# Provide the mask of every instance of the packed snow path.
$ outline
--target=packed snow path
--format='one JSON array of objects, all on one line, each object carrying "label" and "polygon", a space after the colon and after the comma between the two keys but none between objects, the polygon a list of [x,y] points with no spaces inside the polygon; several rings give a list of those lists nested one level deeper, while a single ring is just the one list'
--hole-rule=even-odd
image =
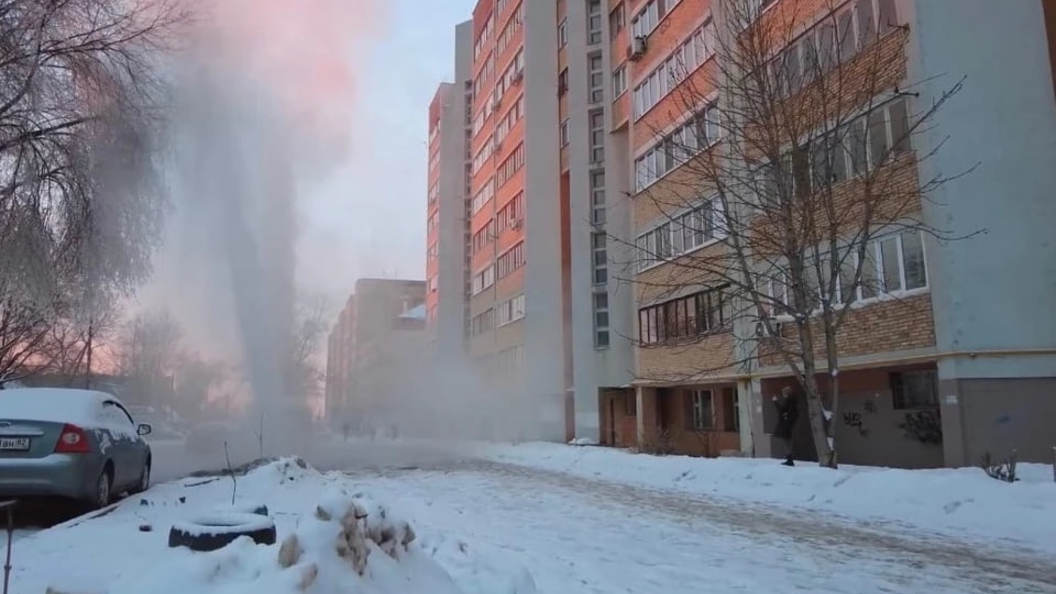
[{"label": "packed snow path", "polygon": [[414,521],[430,531],[456,535],[470,546],[484,546],[502,551],[527,566],[541,592],[559,593],[794,592],[1056,592],[1056,562],[1026,551],[985,549],[917,532],[893,532],[889,524],[875,530],[827,520],[818,514],[719,500],[573,477],[566,474],[492,462],[468,461],[418,469],[363,470],[348,473],[366,488],[399,500],[404,509],[419,508]]}]

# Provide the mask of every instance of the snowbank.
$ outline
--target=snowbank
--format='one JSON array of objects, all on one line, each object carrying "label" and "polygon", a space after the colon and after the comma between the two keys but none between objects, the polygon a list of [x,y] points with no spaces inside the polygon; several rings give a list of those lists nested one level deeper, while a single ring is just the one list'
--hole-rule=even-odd
[{"label": "snowbank", "polygon": [[[295,594],[301,592],[383,594],[426,592],[433,594],[534,594],[535,589],[496,588],[496,584],[523,582],[522,568],[495,567],[480,559],[468,560],[486,569],[467,581],[464,572],[457,584],[439,559],[449,547],[437,548],[444,535],[429,535],[429,546],[421,545],[405,517],[352,486],[352,479],[341,473],[320,473],[299,459],[282,459],[255,469],[238,478],[236,504],[231,504],[232,483],[229,477],[196,477],[156,486],[143,496],[132,497],[117,505],[113,512],[78,519],[20,540],[15,548],[14,592],[81,592],[97,594]],[[227,510],[251,510],[266,504],[279,534],[275,545],[258,545],[244,536],[222,549],[206,553],[167,547],[168,528],[184,520]],[[93,554],[103,545],[107,555]],[[62,576],[54,570],[62,566]]]},{"label": "snowbank", "polygon": [[911,470],[843,465],[836,471],[806,463],[789,468],[772,459],[717,458],[711,459],[676,456],[661,457],[605,448],[584,448],[545,443],[529,443],[517,445],[487,446],[481,454],[492,460],[578,476],[640,486],[820,511],[865,523],[905,524],[921,529],[1013,547],[1023,546],[1056,553],[1056,489],[1050,465],[1020,464],[1016,470],[1022,480],[1011,485],[989,478],[978,468]]}]

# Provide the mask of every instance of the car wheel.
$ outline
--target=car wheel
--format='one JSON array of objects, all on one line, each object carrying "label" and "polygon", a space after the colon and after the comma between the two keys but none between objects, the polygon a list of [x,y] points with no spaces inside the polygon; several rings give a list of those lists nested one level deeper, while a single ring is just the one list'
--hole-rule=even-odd
[{"label": "car wheel", "polygon": [[111,497],[111,492],[112,480],[109,468],[104,468],[97,480],[92,503],[98,508],[104,507],[110,503]]},{"label": "car wheel", "polygon": [[133,491],[133,493],[141,493],[147,491],[150,485],[151,462],[148,458],[143,468],[140,480],[137,486]]},{"label": "car wheel", "polygon": [[188,521],[175,523],[170,530],[168,543],[170,547],[186,547],[194,551],[210,551],[222,548],[242,536],[249,536],[255,543],[270,545],[276,543],[276,529],[273,521],[265,516],[242,513],[222,513],[218,512]]}]

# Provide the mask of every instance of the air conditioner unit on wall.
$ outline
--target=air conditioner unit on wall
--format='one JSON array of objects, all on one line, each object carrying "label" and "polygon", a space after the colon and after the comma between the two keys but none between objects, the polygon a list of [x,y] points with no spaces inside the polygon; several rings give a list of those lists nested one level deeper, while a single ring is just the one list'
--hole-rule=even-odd
[{"label": "air conditioner unit on wall", "polygon": [[631,61],[636,61],[642,58],[648,49],[647,37],[641,36],[634,37],[630,46],[628,47],[627,56]]},{"label": "air conditioner unit on wall", "polygon": [[520,229],[523,225],[523,218],[516,218],[511,224],[511,228],[516,229]]},{"label": "air conditioner unit on wall", "polygon": [[511,81],[515,84],[519,83],[523,80],[524,76],[523,70],[519,69],[514,74]]}]

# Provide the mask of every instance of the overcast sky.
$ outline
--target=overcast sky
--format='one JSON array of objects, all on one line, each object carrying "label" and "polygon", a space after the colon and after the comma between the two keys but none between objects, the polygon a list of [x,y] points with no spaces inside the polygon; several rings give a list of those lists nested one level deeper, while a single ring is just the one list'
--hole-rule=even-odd
[{"label": "overcast sky", "polygon": [[357,277],[379,277],[424,278],[425,236],[427,108],[439,82],[453,79],[454,25],[469,18],[474,4],[471,0],[395,0],[387,17],[386,31],[373,46],[362,76],[367,80],[357,81],[359,105],[347,164],[302,195],[298,260],[300,285],[306,290],[325,293],[337,307],[351,291]]}]

